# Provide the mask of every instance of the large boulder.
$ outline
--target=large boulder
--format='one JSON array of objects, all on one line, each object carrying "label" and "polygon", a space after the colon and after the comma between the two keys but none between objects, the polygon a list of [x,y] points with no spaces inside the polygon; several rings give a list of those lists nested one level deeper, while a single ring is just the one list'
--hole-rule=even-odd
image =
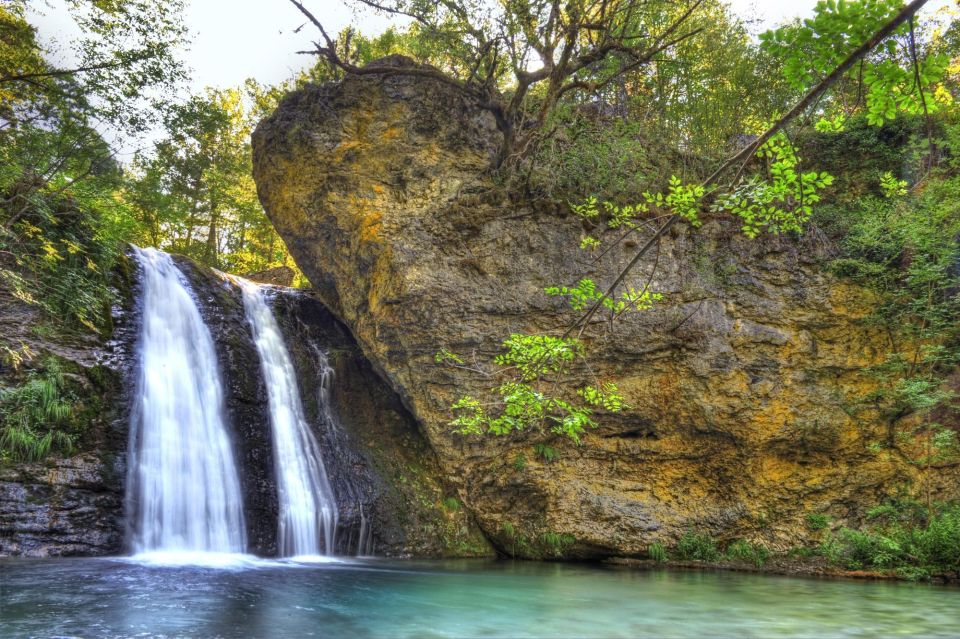
[{"label": "large boulder", "polygon": [[[910,463],[868,444],[883,437],[888,425],[868,410],[853,410],[876,382],[863,371],[885,357],[888,337],[863,321],[871,307],[870,294],[824,273],[824,245],[814,237],[745,239],[724,218],[711,219],[699,230],[678,224],[635,271],[640,282],[656,268],[651,285],[666,297],[653,310],[594,325],[586,337],[596,375],[619,384],[631,409],[599,416],[600,427],[579,446],[538,431],[482,438],[452,434],[450,405],[461,395],[489,396],[491,381],[472,369],[498,352],[502,340],[514,332],[561,332],[574,318],[561,301],[544,295],[544,286],[573,283],[585,275],[607,284],[636,249],[629,241],[597,261],[577,248],[584,229],[560,204],[516,200],[496,186],[488,168],[501,138],[491,113],[449,84],[401,72],[411,61],[394,57],[377,62],[396,71],[350,76],[338,84],[311,85],[289,95],[253,134],[254,173],[263,206],[321,299],[348,327],[375,368],[386,378],[420,422],[447,475],[486,532],[503,551],[522,555],[598,556],[642,553],[653,540],[672,541],[693,527],[722,538],[747,537],[784,547],[809,537],[807,514],[827,512],[837,523],[855,523],[867,508],[918,474]],[[467,366],[439,366],[433,357],[441,347],[462,354]],[[934,490],[955,491],[956,476],[936,476]]]}]

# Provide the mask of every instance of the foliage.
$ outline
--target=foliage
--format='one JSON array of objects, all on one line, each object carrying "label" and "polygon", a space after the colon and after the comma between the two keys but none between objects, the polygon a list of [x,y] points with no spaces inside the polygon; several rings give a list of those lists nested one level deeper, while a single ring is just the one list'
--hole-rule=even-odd
[{"label": "foliage", "polygon": [[435,355],[434,359],[436,363],[443,363],[448,362],[454,364],[461,365],[465,363],[459,356],[445,348],[441,348]]},{"label": "foliage", "polygon": [[825,172],[799,172],[800,160],[786,136],[779,132],[758,150],[757,156],[768,160],[767,170],[769,177],[755,176],[720,196],[713,207],[714,211],[729,211],[743,220],[742,232],[752,240],[764,231],[776,234],[789,232],[800,233],[812,214],[813,206],[822,199],[819,191],[831,185],[834,177]]},{"label": "foliage", "polygon": [[[117,258],[123,226],[124,207],[112,198],[118,177],[116,170],[105,168],[80,183],[70,183],[64,188],[62,175],[54,174],[52,184],[36,173],[36,165],[24,164],[23,147],[28,144],[47,145],[52,133],[37,129],[20,132],[19,145],[0,145],[0,281],[21,301],[39,306],[48,318],[56,318],[63,330],[79,327],[101,332],[110,322],[109,310],[115,296],[108,285],[109,276]],[[64,172],[75,170],[75,165],[68,161],[63,163]]]},{"label": "foliage", "polygon": [[660,563],[666,562],[669,558],[665,546],[660,542],[653,542],[648,548],[647,554],[651,560]]},{"label": "foliage", "polygon": [[862,408],[879,411],[890,424],[881,444],[901,451],[923,466],[957,458],[956,434],[939,420],[955,413],[953,392],[943,385],[943,379],[960,362],[960,329],[955,320],[960,310],[960,273],[955,269],[960,260],[960,247],[955,240],[960,234],[960,219],[953,204],[960,195],[960,178],[947,174],[934,174],[922,191],[906,193],[899,179],[887,180],[889,197],[871,197],[841,208],[825,209],[820,215],[828,216],[826,223],[842,235],[840,242],[841,254],[831,265],[834,271],[876,290],[880,300],[870,321],[884,328],[892,338],[891,351],[885,360],[867,370],[879,383],[877,390],[862,398]]},{"label": "foliage", "polygon": [[646,289],[639,291],[631,287],[624,291],[619,299],[612,299],[599,290],[595,283],[590,278],[583,278],[574,287],[558,286],[545,288],[546,295],[568,297],[571,308],[578,311],[586,309],[598,301],[616,317],[629,310],[644,311],[652,307],[654,303],[662,299],[662,294],[650,291]]},{"label": "foliage", "polygon": [[678,541],[673,551],[674,556],[680,560],[687,561],[691,560],[706,561],[717,561],[721,556],[715,540],[707,534],[688,530]]},{"label": "foliage", "polygon": [[207,265],[243,274],[290,263],[288,251],[261,209],[252,175],[252,154],[249,140],[255,118],[278,97],[249,81],[245,89],[209,90],[171,108],[165,121],[166,136],[156,143],[151,153],[137,155],[128,196],[134,204],[134,214],[145,229],[145,241],[154,246],[190,256]]},{"label": "foliage", "polygon": [[[627,76],[650,70],[658,56],[716,27],[718,17],[728,15],[718,2],[709,0],[689,6],[679,3],[650,3],[639,0],[619,0],[601,3],[577,0],[563,4],[532,1],[489,3],[457,0],[435,3],[416,0],[359,1],[355,4],[411,20],[413,25],[403,39],[391,34],[384,52],[409,51],[414,40],[437,68],[389,69],[390,73],[417,75],[448,83],[473,96],[493,113],[505,137],[495,164],[519,167],[546,135],[545,128],[559,104],[611,91],[626,94]],[[335,72],[355,73],[364,47],[353,48],[353,30],[332,38],[319,20],[302,2],[291,0],[319,31],[322,38],[313,51]],[[728,44],[743,50],[747,38],[743,35]],[[727,27],[729,20],[719,22]]]},{"label": "foliage", "polygon": [[[812,18],[761,34],[764,46],[771,54],[783,60],[783,72],[788,82],[797,90],[801,90],[828,74],[838,63],[903,8],[900,0],[844,1],[820,0]],[[936,89],[946,72],[949,56],[943,53],[932,51],[914,58],[915,40],[911,38],[910,24],[901,26],[880,48],[851,71],[850,82],[857,87],[858,98],[853,108],[862,109],[869,124],[880,125],[897,117],[898,113],[911,114],[934,113],[938,102]],[[838,99],[835,109],[843,110],[844,102]]]},{"label": "foliage", "polygon": [[521,380],[531,381],[548,374],[561,374],[569,371],[571,365],[583,352],[582,346],[577,340],[560,338],[543,335],[529,335],[514,333],[503,344],[505,351],[494,358],[494,363],[501,366],[509,366],[517,370]]},{"label": "foliage", "polygon": [[[597,427],[592,416],[595,408],[600,408],[612,412],[620,411],[625,406],[615,384],[604,382],[582,386],[575,392],[578,399],[568,398],[556,393],[561,381],[572,373],[574,364],[583,356],[583,347],[577,340],[543,335],[512,334],[503,344],[505,350],[492,360],[499,369],[486,374],[512,377],[495,388],[500,401],[486,405],[469,395],[460,398],[450,407],[456,416],[449,424],[456,433],[468,435],[503,435],[533,427],[543,428],[579,443],[587,429]],[[442,350],[435,358],[447,365],[456,365],[463,358]]]},{"label": "foliage", "polygon": [[907,181],[898,179],[893,176],[892,172],[888,171],[880,177],[880,187],[883,193],[884,197],[889,198],[906,195],[907,193]]},{"label": "foliage", "polygon": [[735,540],[727,549],[724,554],[727,558],[746,562],[754,564],[758,568],[762,567],[770,557],[770,552],[766,547],[761,544],[750,543],[744,540]]},{"label": "foliage", "polygon": [[72,451],[76,440],[75,407],[76,397],[66,390],[66,384],[60,364],[53,358],[47,358],[39,368],[29,373],[23,382],[18,385],[0,390],[0,459],[7,458],[28,461],[40,460],[55,450],[64,453]]},{"label": "foliage", "polygon": [[830,521],[830,517],[823,513],[809,513],[806,517],[806,524],[809,529],[814,531],[826,529],[829,525]]},{"label": "foliage", "polygon": [[558,452],[554,448],[544,444],[536,444],[534,447],[535,454],[549,464],[559,458]]},{"label": "foliage", "polygon": [[[896,570],[909,577],[916,578],[939,574],[960,573],[960,506],[953,504],[940,504],[928,515],[909,514],[894,507],[882,510],[887,515],[865,530],[843,529],[836,535],[829,535],[821,545],[820,552],[832,563],[850,569],[869,569]],[[901,516],[889,517],[892,512]]]},{"label": "foliage", "polygon": [[527,461],[526,456],[522,453],[518,453],[515,457],[512,465],[515,470],[520,471],[524,470],[526,466]]},{"label": "foliage", "polygon": [[122,175],[104,136],[107,131],[114,137],[141,132],[161,110],[184,74],[172,52],[182,43],[183,29],[179,19],[180,3],[175,0],[122,0],[115,2],[66,2],[82,36],[72,43],[81,66],[69,70],[48,64],[48,52],[37,42],[35,29],[25,21],[25,3],[15,1],[0,7],[0,18],[5,28],[0,61],[0,281],[24,302],[40,305],[48,319],[56,318],[65,329],[103,330],[108,324],[112,295],[106,284],[122,243],[134,230],[129,209],[121,196]]},{"label": "foliage", "polygon": [[629,201],[640,198],[644,191],[659,189],[665,176],[669,175],[676,153],[661,137],[648,130],[648,126],[632,117],[598,117],[582,105],[562,104],[556,111],[547,125],[556,132],[539,143],[531,160],[530,189],[556,200],[579,200],[589,196],[610,201]]}]

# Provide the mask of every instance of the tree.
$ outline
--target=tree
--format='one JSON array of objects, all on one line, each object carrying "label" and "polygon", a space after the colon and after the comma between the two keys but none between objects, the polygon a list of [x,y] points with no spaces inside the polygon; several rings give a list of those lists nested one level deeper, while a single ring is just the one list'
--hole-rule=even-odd
[{"label": "tree", "polygon": [[514,165],[529,155],[556,105],[562,100],[580,94],[594,94],[614,83],[625,74],[650,64],[657,55],[699,34],[704,28],[690,26],[691,19],[706,5],[704,0],[651,3],[640,0],[575,0],[564,4],[556,0],[510,0],[493,5],[472,0],[442,0],[433,3],[420,0],[356,0],[359,5],[414,21],[418,39],[446,53],[444,68],[415,67],[402,69],[372,65],[361,67],[353,60],[348,34],[340,43],[302,2],[290,0],[320,32],[321,38],[312,52],[336,69],[351,74],[408,74],[430,77],[452,85],[477,98],[482,106],[493,114],[504,137],[496,162],[497,166]]},{"label": "tree", "polygon": [[137,155],[132,171],[134,177],[129,194],[153,245],[191,256],[211,266],[243,272],[259,270],[287,261],[287,251],[262,211],[252,177],[250,133],[258,115],[269,109],[278,97],[276,92],[248,81],[246,89],[211,89],[172,108],[164,124],[166,134],[151,151]]},{"label": "tree", "polygon": [[0,278],[23,300],[38,304],[48,312],[95,330],[108,321],[109,289],[104,285],[121,237],[130,231],[123,201],[116,196],[123,176],[102,131],[138,132],[163,103],[162,99],[139,102],[131,97],[175,86],[183,73],[172,53],[181,41],[183,30],[176,15],[181,3],[156,0],[68,2],[84,34],[75,44],[80,67],[63,69],[49,63],[50,52],[38,45],[35,29],[25,21],[25,2],[16,0],[0,7],[0,22],[5,27],[0,43],[0,237]]}]

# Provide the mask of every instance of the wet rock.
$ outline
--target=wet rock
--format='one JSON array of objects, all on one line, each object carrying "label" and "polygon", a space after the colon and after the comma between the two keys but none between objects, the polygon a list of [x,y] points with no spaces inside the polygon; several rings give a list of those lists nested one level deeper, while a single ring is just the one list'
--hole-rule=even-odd
[{"label": "wet rock", "polygon": [[124,474],[123,457],[117,457],[112,468],[97,456],[88,454],[65,459],[56,459],[47,464],[27,464],[0,469],[0,555],[53,556],[119,554],[123,547],[124,536],[122,483],[116,480]]}]

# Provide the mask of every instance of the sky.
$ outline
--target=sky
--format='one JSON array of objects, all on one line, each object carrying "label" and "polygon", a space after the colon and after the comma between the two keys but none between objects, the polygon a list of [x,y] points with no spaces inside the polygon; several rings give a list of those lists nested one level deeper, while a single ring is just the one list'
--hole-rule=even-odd
[{"label": "sky", "polygon": [[[310,64],[312,56],[298,55],[296,51],[311,48],[311,40],[316,32],[312,25],[307,25],[298,33],[293,32],[306,21],[288,0],[189,0],[185,21],[193,31],[193,43],[184,58],[193,71],[191,85],[195,91],[207,86],[224,87],[238,86],[248,77],[263,83],[274,84],[290,78],[300,69]],[[76,31],[65,9],[63,0],[32,0],[31,22],[37,25],[42,43],[59,45],[59,64],[68,64],[71,58],[68,45]],[[390,23],[386,18],[367,12],[356,14],[339,0],[304,0],[304,4],[323,22],[330,32],[336,32],[352,22],[365,33],[379,33]],[[765,0],[732,0],[731,5],[739,15],[760,21],[761,30],[796,16],[808,16],[817,0],[793,0],[789,2]]]}]

